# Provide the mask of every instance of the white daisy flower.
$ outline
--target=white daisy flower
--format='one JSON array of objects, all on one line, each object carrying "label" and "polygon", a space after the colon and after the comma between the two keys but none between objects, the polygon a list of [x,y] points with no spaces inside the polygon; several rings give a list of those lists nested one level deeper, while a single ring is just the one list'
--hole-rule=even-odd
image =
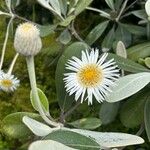
[{"label": "white daisy flower", "polygon": [[14,92],[12,91],[16,90],[16,88],[20,85],[20,81],[16,78],[13,76],[15,75],[7,74],[4,73],[0,75],[0,89],[6,92]]},{"label": "white daisy flower", "polygon": [[[93,95],[95,98],[99,103],[104,101],[106,97],[111,91],[111,87],[115,85],[114,81],[118,80],[119,74],[119,69],[117,69],[117,65],[115,65],[114,59],[112,59],[106,62],[105,61],[108,54],[104,53],[101,58],[97,58],[99,57],[99,52],[97,48],[94,52],[94,48],[90,53],[86,50],[86,52],[82,50],[82,56],[80,61],[80,59],[76,57],[72,57],[72,61],[70,59],[66,65],[66,69],[71,71],[73,71],[69,73],[65,73],[65,77],[64,79],[66,91],[70,94],[69,95],[75,94],[75,98],[76,102],[81,96],[81,104],[84,100],[88,100],[88,104],[92,104],[93,99]],[[84,96],[87,95],[87,97]]]}]

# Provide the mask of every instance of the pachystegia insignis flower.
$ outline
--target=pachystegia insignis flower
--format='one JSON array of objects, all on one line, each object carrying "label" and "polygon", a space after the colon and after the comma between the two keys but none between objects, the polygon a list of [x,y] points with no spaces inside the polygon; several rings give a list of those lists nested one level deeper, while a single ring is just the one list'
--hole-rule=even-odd
[{"label": "pachystegia insignis flower", "polygon": [[99,56],[99,51],[97,48],[95,51],[93,48],[91,52],[86,51],[82,51],[82,56],[80,61],[80,59],[76,57],[72,57],[72,61],[70,59],[66,65],[66,69],[72,72],[65,73],[65,77],[64,79],[66,90],[70,95],[75,94],[75,98],[76,102],[81,96],[81,104],[84,100],[88,100],[88,104],[92,104],[93,100],[93,95],[98,102],[103,102],[110,91],[111,93],[111,87],[115,85],[114,81],[118,80],[119,74],[119,69],[117,69],[117,65],[115,65],[115,63],[113,59],[106,61],[107,53],[104,53],[100,59]]}]

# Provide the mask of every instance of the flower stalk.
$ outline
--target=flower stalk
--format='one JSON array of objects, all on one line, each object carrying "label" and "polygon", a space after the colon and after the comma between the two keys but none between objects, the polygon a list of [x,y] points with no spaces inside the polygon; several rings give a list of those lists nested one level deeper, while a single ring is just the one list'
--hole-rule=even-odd
[{"label": "flower stalk", "polygon": [[48,124],[52,126],[57,127],[62,126],[62,124],[55,122],[49,119],[46,115],[42,107],[38,93],[36,83],[35,69],[34,62],[34,56],[30,56],[26,57],[27,66],[29,75],[29,76],[31,87],[33,94],[34,98],[35,98],[38,109],[39,112],[44,121]]},{"label": "flower stalk", "polygon": [[2,50],[2,53],[0,63],[0,71],[2,68],[4,59],[6,48],[7,43],[9,35],[10,26],[14,18],[14,17],[13,15],[9,21],[8,26],[7,24],[7,29],[5,38]]},{"label": "flower stalk", "polygon": [[17,59],[19,55],[19,53],[17,53],[14,57],[11,64],[9,69],[7,70],[9,71],[6,73],[11,75],[13,69]]}]

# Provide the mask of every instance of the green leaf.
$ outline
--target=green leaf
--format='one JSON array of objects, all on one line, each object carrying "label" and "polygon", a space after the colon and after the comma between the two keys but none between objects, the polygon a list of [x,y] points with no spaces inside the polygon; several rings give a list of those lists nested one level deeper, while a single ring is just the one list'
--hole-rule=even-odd
[{"label": "green leaf", "polygon": [[117,147],[122,147],[131,145],[135,145],[139,144],[144,143],[144,141],[141,137],[129,134],[122,133],[104,132],[98,132],[86,130],[76,129],[69,129],[72,131],[78,133],[87,137],[89,137],[99,144],[102,148],[108,148],[106,149]]},{"label": "green leaf", "polygon": [[135,74],[127,75],[123,77],[122,77],[117,81],[116,82],[116,86],[112,88],[112,92],[110,93],[106,99],[109,102],[115,102],[120,101],[136,93],[145,87],[150,81],[150,73],[142,72],[144,73],[139,73]]},{"label": "green leaf", "polygon": [[114,25],[113,27],[108,33],[105,37],[102,43],[102,48],[106,48],[110,49],[112,47],[115,37]]},{"label": "green leaf", "polygon": [[41,136],[42,137],[47,135],[52,132],[53,129],[48,126],[45,124],[31,118],[27,116],[24,116],[22,120],[25,125],[37,136]]},{"label": "green leaf", "polygon": [[[39,97],[40,99],[40,101],[43,107],[44,111],[48,114],[49,114],[49,102],[46,96],[41,89],[37,88]],[[34,96],[32,92],[32,91],[31,89],[30,96],[31,103],[34,109],[38,111],[38,107],[36,101],[33,96]]]},{"label": "green leaf", "polygon": [[89,138],[74,132],[70,131],[67,131],[59,130],[54,132],[53,132],[48,135],[49,136],[44,137],[44,140],[53,140],[61,143],[67,146],[69,146],[77,149],[84,150],[99,150],[100,148],[100,146],[95,142],[91,139]]},{"label": "green leaf", "polygon": [[65,16],[66,16],[67,10],[67,0],[59,0],[60,7],[61,9],[61,13]]},{"label": "green leaf", "polygon": [[135,35],[144,36],[146,35],[146,28],[144,27],[139,26],[135,25],[127,24],[120,23],[118,24],[126,29],[126,30]]},{"label": "green leaf", "polygon": [[127,58],[127,53],[124,43],[121,41],[120,40],[117,44],[116,50],[116,54],[119,56],[124,57],[122,58]]},{"label": "green leaf", "polygon": [[11,0],[5,0],[6,5],[9,11],[11,11]]},{"label": "green leaf", "polygon": [[124,1],[125,0],[114,0],[115,2],[115,6],[116,10],[120,10],[121,6]]},{"label": "green leaf", "polygon": [[40,32],[40,36],[43,37],[50,35],[48,34],[53,34],[55,29],[56,29],[57,25],[47,25],[41,26],[43,25],[37,25],[38,29],[39,27]]},{"label": "green leaf", "polygon": [[150,67],[150,57],[149,57],[145,58],[144,62],[145,60],[145,64],[149,69]]},{"label": "green leaf", "polygon": [[116,42],[121,41],[125,44],[126,48],[127,47],[131,44],[132,40],[132,38],[131,33],[122,27],[123,26],[118,25],[118,26],[115,32],[115,38]]},{"label": "green leaf", "polygon": [[28,116],[35,119],[40,120],[41,120],[41,119],[40,115],[34,113],[22,112],[16,112],[18,113],[14,113],[7,116],[2,120],[2,129],[1,131],[8,136],[12,138],[16,138],[20,139],[21,138],[23,139],[28,138],[32,135],[33,135],[31,131],[26,127],[22,121],[22,119],[24,116]]},{"label": "green leaf", "polygon": [[114,4],[114,0],[105,0],[105,1],[109,7],[113,10],[115,10]]},{"label": "green leaf", "polygon": [[62,21],[59,25],[66,27],[71,23],[71,21],[75,19],[75,16],[73,15],[68,16],[64,21]]},{"label": "green leaf", "polygon": [[18,7],[16,6],[20,5],[21,1],[19,0],[13,0],[12,2],[11,0],[12,8]]},{"label": "green leaf", "polygon": [[121,103],[110,103],[106,102],[104,103],[103,103],[100,110],[100,114],[99,115],[102,122],[102,124],[106,125],[110,123],[115,120],[115,119],[117,115],[120,104]]},{"label": "green leaf", "polygon": [[87,36],[85,40],[87,44],[88,43],[90,45],[91,45],[100,37],[107,27],[109,22],[110,21],[106,21],[104,22],[103,22],[99,24],[91,30],[91,31]]},{"label": "green leaf", "polygon": [[[55,9],[58,9],[58,6],[56,6],[57,4],[56,4],[57,2],[53,2],[53,0],[37,0],[38,3],[41,4],[43,7],[45,7],[46,9],[49,9],[52,12],[60,16],[61,15],[59,10],[55,10]],[[55,0],[58,1],[58,0]],[[53,3],[53,4],[52,4]],[[55,4],[54,3],[55,3]],[[53,5],[53,6],[52,6]],[[55,6],[54,5],[55,5]],[[54,8],[55,7],[55,8]]]},{"label": "green leaf", "polygon": [[146,132],[150,143],[150,110],[149,112],[150,106],[150,96],[149,94],[147,101],[145,105],[144,112],[144,117]]},{"label": "green leaf", "polygon": [[143,10],[136,10],[131,12],[131,14],[132,14],[141,19],[146,20],[147,20],[147,15],[145,9],[141,9]]},{"label": "green leaf", "polygon": [[65,49],[64,53],[63,54],[60,58],[57,65],[55,78],[56,80],[56,85],[57,97],[59,104],[60,108],[63,110],[65,110],[69,108],[73,102],[74,100],[74,96],[69,96],[66,92],[66,91],[64,87],[65,87],[63,79],[64,77],[64,73],[66,73],[65,66],[65,65],[69,59],[71,59],[72,56],[75,56],[80,58],[81,56],[81,51],[86,50],[84,49],[88,49],[88,47],[85,43],[79,42],[75,42],[77,43],[74,43]]},{"label": "green leaf", "polygon": [[142,72],[149,72],[149,70],[145,67],[139,64],[134,62],[134,61],[127,59],[124,58],[116,55],[114,54],[109,53],[108,58],[109,59],[115,59],[113,60],[117,63],[118,67],[126,71],[135,73]]},{"label": "green leaf", "polygon": [[135,60],[133,61],[138,61],[139,58],[143,58],[148,57],[150,56],[150,42],[146,42],[148,43],[144,43],[133,46],[127,49],[128,57],[130,59]]},{"label": "green leaf", "polygon": [[48,0],[51,5],[52,6],[54,10],[57,10],[55,11],[59,14],[61,14],[61,10],[59,2],[59,0]]},{"label": "green leaf", "polygon": [[81,12],[85,10],[87,6],[89,6],[92,2],[94,0],[79,0],[76,6],[75,11],[76,12],[74,12],[76,16],[80,14]]},{"label": "green leaf", "polygon": [[30,145],[29,150],[76,150],[78,149],[71,148],[60,143],[55,141],[49,140],[44,140],[42,141],[38,141],[34,142]]},{"label": "green leaf", "polygon": [[58,39],[61,43],[65,45],[68,44],[71,40],[71,35],[68,29],[65,29],[60,35],[58,38]]},{"label": "green leaf", "polygon": [[130,98],[128,100],[123,106],[121,109],[120,115],[120,119],[122,123],[125,127],[132,128],[136,127],[141,124],[144,120],[144,109],[145,103],[147,99],[147,96],[149,91],[145,90],[145,92],[143,89],[142,91],[138,93]]},{"label": "green leaf", "polygon": [[73,122],[67,124],[71,125],[76,128],[84,129],[88,129],[92,130],[98,128],[101,124],[101,123],[100,119],[96,118],[84,118],[77,120]]}]

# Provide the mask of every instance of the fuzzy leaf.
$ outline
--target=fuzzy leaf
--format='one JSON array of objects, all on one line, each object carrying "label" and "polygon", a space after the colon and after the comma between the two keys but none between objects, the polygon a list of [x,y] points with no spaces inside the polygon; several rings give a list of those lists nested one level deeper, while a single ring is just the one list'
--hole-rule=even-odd
[{"label": "fuzzy leaf", "polygon": [[[47,114],[49,114],[49,102],[46,96],[43,92],[43,91],[38,88],[37,88],[40,101],[42,105],[44,110],[46,113]],[[34,109],[38,111],[38,107],[36,101],[33,96],[32,90],[31,89],[30,96],[31,103],[34,108]]]},{"label": "fuzzy leaf", "polygon": [[105,0],[105,1],[109,7],[113,10],[115,10],[114,5],[114,0]]},{"label": "fuzzy leaf", "polygon": [[144,43],[133,46],[127,49],[128,57],[130,59],[135,60],[133,61],[138,61],[139,58],[145,58],[150,56],[150,42],[146,42],[148,43]]},{"label": "fuzzy leaf", "polygon": [[61,43],[65,45],[68,44],[71,40],[71,35],[68,29],[65,29],[60,35],[58,38],[58,39]]},{"label": "fuzzy leaf", "polygon": [[101,123],[100,119],[96,118],[84,118],[77,120],[73,122],[67,124],[71,125],[76,128],[84,129],[88,129],[92,130],[98,128],[101,124]]},{"label": "fuzzy leaf", "polygon": [[143,36],[146,35],[146,29],[145,28],[140,26],[127,24],[120,23],[118,24],[126,29],[126,30],[135,35]]},{"label": "fuzzy leaf", "polygon": [[114,25],[112,28],[105,37],[102,43],[102,48],[105,48],[110,49],[112,46],[115,38]]},{"label": "fuzzy leaf", "polygon": [[98,144],[90,138],[85,136],[78,133],[73,132],[68,130],[69,131],[65,130],[61,130],[63,129],[56,131],[49,134],[48,136],[44,137],[44,140],[53,140],[61,143],[67,146],[71,146],[70,147],[82,150],[99,150],[100,148],[99,144]]},{"label": "fuzzy leaf", "polygon": [[52,129],[48,126],[31,118],[27,116],[24,116],[23,119],[23,123],[37,136],[42,136],[42,137],[47,135],[52,132]]},{"label": "fuzzy leaf", "polygon": [[22,121],[22,119],[24,116],[28,116],[35,119],[40,120],[41,120],[41,117],[37,114],[25,112],[16,112],[18,113],[14,113],[7,116],[2,120],[2,132],[8,136],[12,138],[19,138],[17,139],[23,138],[23,139],[27,138],[32,135],[33,135],[31,131],[26,127]]},{"label": "fuzzy leaf", "polygon": [[85,10],[83,9],[87,9],[85,8],[91,4],[93,0],[79,0],[76,6],[75,10],[75,14],[76,16],[82,12],[83,11]]},{"label": "fuzzy leaf", "polygon": [[148,58],[145,58],[144,63],[145,61],[145,65],[149,68],[150,68],[150,57],[146,57]]},{"label": "fuzzy leaf", "polygon": [[124,43],[121,41],[120,40],[117,44],[116,50],[116,54],[119,56],[124,57],[122,58],[127,58],[127,53]]},{"label": "fuzzy leaf", "polygon": [[112,88],[112,92],[110,93],[106,99],[109,102],[115,102],[120,101],[136,93],[145,87],[150,81],[150,73],[142,72],[144,73],[141,73],[133,74],[122,77],[117,81],[116,82],[116,86]]},{"label": "fuzzy leaf", "polygon": [[100,37],[107,27],[109,22],[110,21],[107,21],[103,22],[99,24],[95,27],[92,29],[92,30],[87,36],[85,40],[87,44],[88,43],[90,45],[91,45]]},{"label": "fuzzy leaf", "polygon": [[142,72],[150,72],[150,70],[149,70],[145,67],[139,64],[134,62],[134,61],[127,59],[124,58],[116,55],[114,54],[109,53],[108,58],[109,59],[115,59],[113,60],[117,63],[118,67],[126,71],[135,73]]},{"label": "fuzzy leaf", "polygon": [[142,89],[142,91],[128,99],[127,103],[126,101],[125,103],[121,109],[120,116],[121,121],[123,125],[129,128],[133,128],[136,127],[142,123],[144,119],[144,110],[145,102],[146,102],[149,91],[150,90],[148,90],[143,91]]},{"label": "fuzzy leaf", "polygon": [[91,138],[96,142],[102,147],[105,148],[122,147],[131,145],[135,145],[144,143],[144,140],[138,136],[129,134],[121,133],[110,133],[104,132],[106,133],[91,131],[87,130],[75,129],[71,129],[71,131],[78,133],[87,137]]},{"label": "fuzzy leaf", "polygon": [[103,125],[106,125],[110,123],[115,120],[115,119],[117,115],[120,104],[119,106],[120,103],[110,103],[107,102],[103,103],[100,110],[100,114],[99,115]]},{"label": "fuzzy leaf", "polygon": [[42,140],[44,141],[39,141],[33,142],[30,146],[28,150],[76,150],[78,149],[71,148],[60,143],[55,141],[49,140]]}]

